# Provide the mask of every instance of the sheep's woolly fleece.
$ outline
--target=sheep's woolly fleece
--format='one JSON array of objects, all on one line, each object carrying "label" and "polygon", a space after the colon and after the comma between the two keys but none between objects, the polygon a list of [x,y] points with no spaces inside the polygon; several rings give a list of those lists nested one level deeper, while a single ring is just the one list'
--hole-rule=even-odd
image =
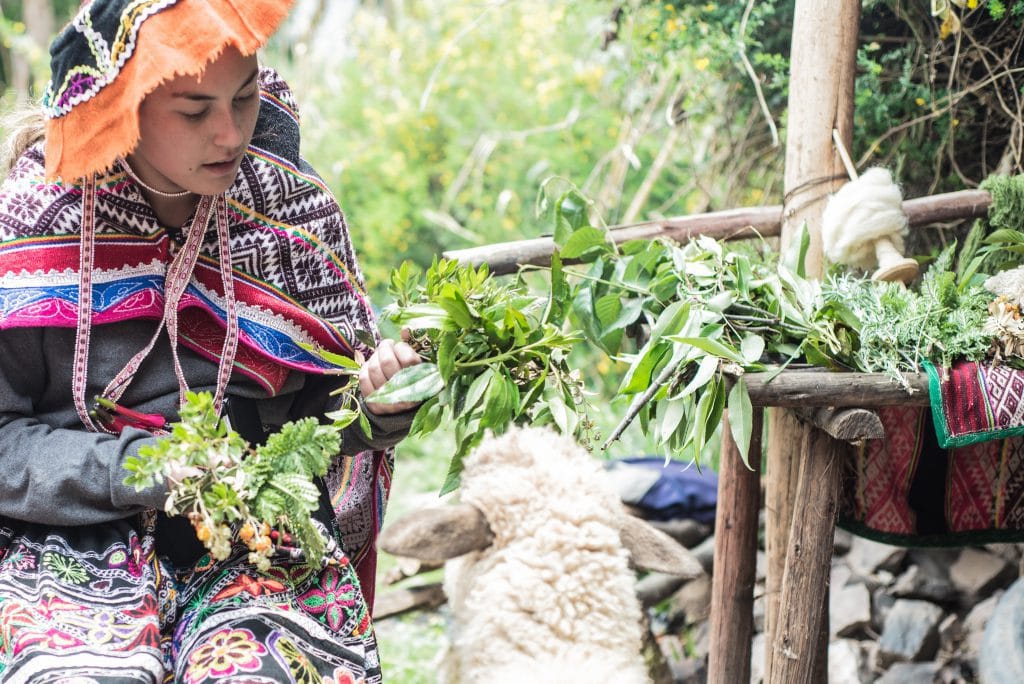
[{"label": "sheep's woolly fleece", "polygon": [[514,428],[500,437],[490,436],[466,459],[460,498],[483,512],[495,537],[491,548],[447,562],[444,585],[452,612],[452,646],[445,663],[449,682],[560,684],[641,684],[649,681],[640,653],[642,642],[641,609],[634,592],[635,577],[619,537],[622,502],[606,481],[599,463],[571,439],[542,428]]},{"label": "sheep's woolly fleece", "polygon": [[830,199],[822,217],[822,249],[831,262],[866,269],[872,269],[877,263],[874,242],[880,238],[889,238],[898,252],[903,253],[903,238],[907,231],[907,219],[902,208],[902,193],[887,169],[876,167],[868,170],[858,178],[846,184]]}]

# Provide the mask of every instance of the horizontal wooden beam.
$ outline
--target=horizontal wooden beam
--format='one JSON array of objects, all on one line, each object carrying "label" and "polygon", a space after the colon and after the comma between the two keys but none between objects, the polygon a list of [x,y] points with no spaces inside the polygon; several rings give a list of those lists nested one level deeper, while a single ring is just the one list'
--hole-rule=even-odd
[{"label": "horizontal wooden beam", "polygon": [[929,406],[928,379],[927,373],[904,373],[903,377],[911,392],[884,374],[874,373],[836,372],[821,370],[794,370],[781,372],[773,377],[768,373],[750,373],[743,376],[748,388],[752,404],[758,406],[799,407],[875,408],[886,406],[908,405]]},{"label": "horizontal wooden beam", "polygon": [[[608,228],[612,241],[617,244],[637,239],[669,238],[684,243],[696,235],[705,235],[721,240],[779,236],[781,229],[782,205],[771,205],[727,210]],[[444,257],[478,267],[486,262],[493,274],[513,273],[522,265],[547,265],[554,250],[554,241],[549,237],[531,239],[492,244],[468,249],[444,251]],[[909,224],[915,227],[985,216],[991,203],[991,195],[985,190],[967,190],[906,200],[903,205]]]}]

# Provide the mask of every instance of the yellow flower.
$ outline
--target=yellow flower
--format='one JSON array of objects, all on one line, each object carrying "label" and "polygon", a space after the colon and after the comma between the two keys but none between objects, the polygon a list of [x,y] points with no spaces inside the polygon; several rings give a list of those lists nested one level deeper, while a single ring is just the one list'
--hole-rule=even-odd
[{"label": "yellow flower", "polygon": [[920,97],[915,98],[915,103],[919,106],[924,106],[926,102],[924,98]]},{"label": "yellow flower", "polygon": [[695,68],[699,71],[705,71],[708,67],[710,63],[710,58],[702,57],[695,60],[694,64]]}]

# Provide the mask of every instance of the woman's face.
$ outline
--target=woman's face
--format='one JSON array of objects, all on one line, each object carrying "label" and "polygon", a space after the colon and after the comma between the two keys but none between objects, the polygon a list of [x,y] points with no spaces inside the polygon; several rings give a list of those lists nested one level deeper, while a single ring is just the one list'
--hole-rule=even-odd
[{"label": "woman's face", "polygon": [[259,108],[258,63],[255,55],[243,56],[230,45],[220,56],[209,64],[201,76],[180,76],[164,83],[146,97],[139,108],[140,142],[127,158],[133,170],[147,184],[163,192],[189,191],[204,195],[219,195],[232,185],[253,133]]}]

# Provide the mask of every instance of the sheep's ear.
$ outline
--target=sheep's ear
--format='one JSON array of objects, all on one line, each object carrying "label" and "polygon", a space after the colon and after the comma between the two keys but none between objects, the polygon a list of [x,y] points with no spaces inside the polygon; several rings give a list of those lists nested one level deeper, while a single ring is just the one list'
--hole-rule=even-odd
[{"label": "sheep's ear", "polygon": [[482,513],[476,508],[468,504],[455,504],[430,508],[414,512],[390,524],[381,531],[378,544],[381,549],[393,555],[418,559],[423,561],[440,563],[448,559],[457,557],[470,552],[487,548],[491,543],[493,535]]},{"label": "sheep's ear", "polygon": [[620,539],[630,554],[633,566],[638,569],[654,571],[690,579],[700,576],[704,571],[700,563],[692,553],[668,535],[639,518],[624,513],[621,517]]}]

